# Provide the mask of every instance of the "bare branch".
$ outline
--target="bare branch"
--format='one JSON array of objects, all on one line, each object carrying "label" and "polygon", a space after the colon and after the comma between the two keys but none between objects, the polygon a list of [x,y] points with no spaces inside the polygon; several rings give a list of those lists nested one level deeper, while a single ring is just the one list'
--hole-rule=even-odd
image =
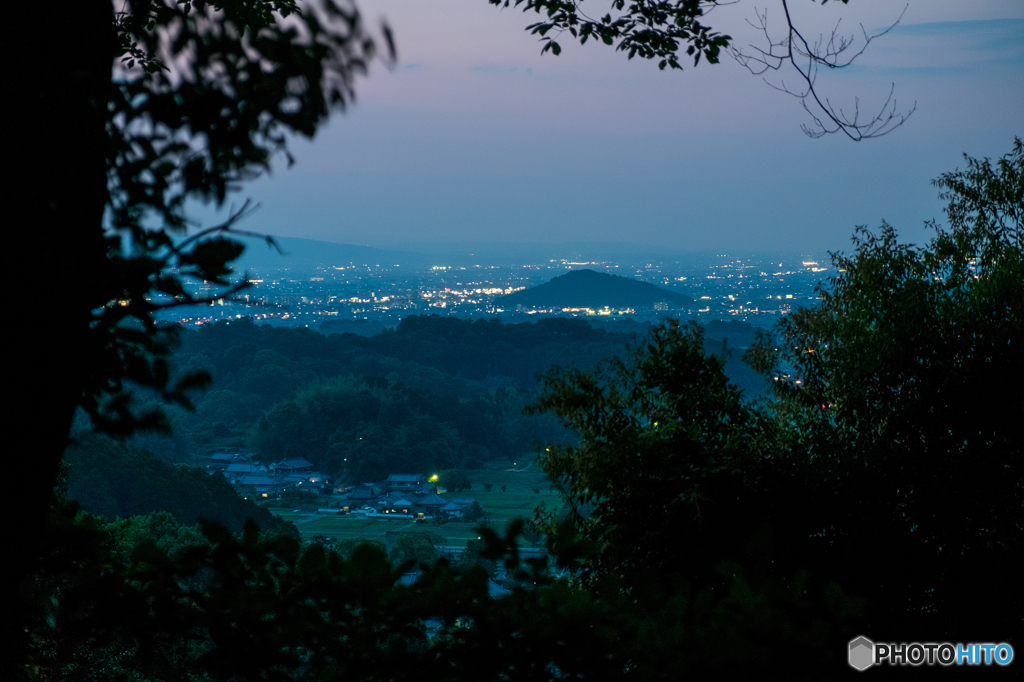
[{"label": "bare branch", "polygon": [[[248,274],[244,274],[240,281],[232,282],[221,279],[220,275],[231,272],[218,273],[212,278],[215,283],[226,287],[218,293],[205,296],[197,296],[187,291],[183,286],[185,278],[206,280],[210,277],[202,268],[181,272],[169,279],[163,276],[166,270],[181,265],[191,247],[201,247],[206,238],[219,234],[238,237],[252,237],[261,239],[283,256],[284,251],[272,236],[236,228],[237,224],[260,208],[259,204],[254,205],[247,199],[239,209],[232,208],[227,219],[219,224],[200,230],[177,244],[167,246],[164,254],[152,260],[156,268],[149,278],[150,289],[134,296],[126,292],[124,297],[112,300],[99,312],[99,317],[115,320],[133,317],[147,324],[153,324],[152,314],[158,311],[185,306],[197,306],[208,305],[221,301],[241,301],[235,295],[254,286]],[[149,296],[153,291],[169,296],[171,300],[155,301]]]},{"label": "bare branch", "polygon": [[171,249],[160,261],[166,265],[171,258],[182,253],[184,248],[210,235],[218,233],[228,233],[239,236],[246,236],[263,238],[278,251],[283,253],[280,247],[272,237],[252,232],[235,230],[234,225],[261,208],[259,204],[250,206],[251,200],[247,199],[238,211],[231,211],[229,216],[223,223],[200,230]]},{"label": "bare branch", "polygon": [[866,119],[862,118],[858,98],[854,100],[853,110],[849,113],[822,95],[817,84],[819,69],[838,69],[848,67],[863,54],[872,41],[890,32],[902,19],[907,7],[894,22],[882,31],[870,35],[861,24],[860,29],[862,43],[858,50],[856,36],[841,33],[839,21],[828,36],[820,35],[810,42],[794,23],[787,0],[781,0],[785,21],[784,37],[774,40],[768,26],[768,10],[755,11],[756,19],[747,23],[765,35],[766,46],[751,45],[745,50],[731,45],[728,50],[735,60],[756,76],[788,67],[797,73],[800,85],[792,88],[783,80],[777,85],[764,78],[765,82],[775,89],[798,98],[811,119],[811,123],[800,126],[809,137],[816,138],[833,133],[842,133],[854,141],[858,141],[884,136],[903,124],[916,109],[916,103],[906,112],[898,111],[892,83],[889,95],[876,114]]}]

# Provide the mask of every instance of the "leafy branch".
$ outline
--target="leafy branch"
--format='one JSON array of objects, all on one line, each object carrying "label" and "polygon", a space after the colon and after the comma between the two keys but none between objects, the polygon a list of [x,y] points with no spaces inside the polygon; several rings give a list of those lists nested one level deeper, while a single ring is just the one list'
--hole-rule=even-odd
[{"label": "leafy branch", "polygon": [[[101,105],[106,187],[105,234],[96,250],[103,262],[92,281],[73,284],[95,288],[87,303],[88,338],[82,340],[89,364],[82,386],[75,387],[76,399],[102,431],[124,434],[136,429],[166,426],[158,411],[137,416],[131,412],[131,386],[151,389],[167,400],[189,405],[183,390],[200,386],[210,378],[195,374],[172,383],[167,358],[180,330],[157,322],[156,314],[166,309],[229,300],[252,285],[246,278],[233,282],[231,264],[245,248],[234,236],[261,237],[236,226],[256,208],[247,202],[220,224],[191,234],[186,207],[196,201],[220,205],[244,182],[270,170],[271,158],[281,152],[291,164],[286,144],[288,133],[312,137],[332,110],[345,109],[354,97],[354,80],[367,72],[369,62],[383,55],[388,63],[395,61],[394,39],[386,25],[379,41],[367,30],[353,0],[126,0],[108,11],[112,23],[109,79],[94,96]],[[212,292],[190,292],[187,281],[200,281],[220,287]],[[281,251],[272,238],[264,237],[269,245]]]},{"label": "leafy branch", "polygon": [[721,50],[727,47],[731,37],[714,32],[701,22],[702,16],[721,3],[714,0],[635,0],[627,5],[626,0],[614,0],[611,5],[617,16],[608,13],[599,18],[589,17],[582,9],[583,0],[488,0],[491,4],[503,7],[512,6],[545,15],[545,19],[526,28],[530,33],[540,36],[543,43],[542,53],[550,51],[557,56],[562,50],[556,39],[565,31],[582,44],[593,38],[627,53],[629,60],[636,56],[658,60],[659,68],[682,69],[678,56],[684,52],[698,64],[702,56],[710,63],[718,63]]}]

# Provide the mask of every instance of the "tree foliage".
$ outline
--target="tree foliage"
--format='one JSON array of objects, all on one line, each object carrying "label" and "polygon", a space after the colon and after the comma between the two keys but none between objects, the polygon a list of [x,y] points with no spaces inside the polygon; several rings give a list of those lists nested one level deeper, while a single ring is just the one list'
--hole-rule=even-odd
[{"label": "tree foliage", "polygon": [[[639,675],[657,675],[657,646],[640,655],[630,655],[622,643],[636,641],[641,614],[616,600],[598,601],[552,578],[541,562],[528,566],[511,559],[507,565],[523,584],[500,601],[489,597],[486,571],[478,566],[456,571],[444,561],[422,566],[415,581],[401,580],[411,561],[421,557],[415,538],[399,539],[401,565],[395,566],[380,546],[365,542],[341,554],[316,543],[302,546],[292,539],[263,537],[252,524],[238,537],[213,524],[203,524],[204,542],[170,554],[157,543],[140,544],[128,557],[114,548],[109,530],[93,518],[64,509],[56,515],[44,550],[55,559],[39,582],[49,588],[60,584],[60,596],[47,616],[31,624],[35,637],[29,669],[34,680],[88,679],[94,670],[127,679],[284,680],[314,679],[473,680],[485,679],[534,680],[571,676],[578,679],[620,679],[628,664]],[[488,556],[502,555],[514,535],[502,538],[489,534]]]},{"label": "tree foliage", "polygon": [[78,437],[67,452],[68,478],[67,498],[81,505],[86,511],[109,520],[147,516],[154,513],[170,514],[178,523],[191,527],[203,519],[218,522],[233,532],[240,532],[247,520],[254,520],[266,531],[297,537],[297,531],[294,526],[275,517],[267,509],[241,497],[222,475],[211,475],[204,470],[189,466],[170,465],[149,453],[98,435]]},{"label": "tree foliage", "polygon": [[[514,0],[514,6],[542,15],[542,20],[526,28],[531,32],[540,36],[544,44],[542,52],[560,53],[561,48],[555,37],[565,30],[582,44],[593,38],[626,53],[631,60],[635,55],[647,59],[657,59],[659,68],[681,69],[680,55],[683,51],[697,65],[702,57],[710,63],[718,63],[721,50],[729,45],[731,37],[718,33],[703,23],[706,13],[717,4],[714,0],[635,0],[628,3],[623,0],[615,0],[612,5],[615,16],[610,13],[598,18],[592,18],[585,13],[581,3],[568,0]],[[508,7],[511,0],[489,0],[490,4]]]},{"label": "tree foliage", "polygon": [[[155,435],[135,436],[132,442],[170,461],[187,462],[220,448],[254,448],[263,459],[282,459],[287,451],[307,458],[326,474],[343,473],[349,450],[367,437],[360,431],[379,425],[375,442],[400,442],[399,427],[410,421],[429,428],[425,442],[436,442],[438,448],[426,448],[422,457],[400,456],[407,470],[435,473],[438,467],[476,466],[490,460],[515,458],[532,448],[532,442],[562,442],[569,436],[551,415],[523,415],[522,408],[535,398],[539,385],[535,377],[550,366],[588,367],[609,356],[625,354],[640,333],[607,332],[579,320],[551,319],[536,323],[504,324],[498,321],[409,316],[392,332],[366,338],[351,334],[323,336],[304,328],[278,328],[256,325],[248,318],[225,321],[186,333],[170,364],[175,372],[208,371],[216,382],[215,390],[195,392],[196,409],[192,412],[173,407],[166,410],[175,430],[173,439]],[[752,324],[710,324],[706,346],[722,356],[722,335],[746,347],[756,334]],[[732,351],[726,351],[726,374],[749,394],[763,393],[763,381]],[[457,456],[452,461],[444,432],[450,427],[458,436]],[[645,335],[650,324],[638,324],[634,326]]]},{"label": "tree foliage", "polygon": [[420,533],[399,533],[395,538],[393,546],[388,554],[388,558],[395,567],[415,567],[434,564],[438,557],[437,547],[446,543],[444,538],[432,534],[419,532]]},{"label": "tree foliage", "polygon": [[[558,414],[579,437],[578,445],[548,447],[542,461],[546,473],[564,496],[570,511],[566,517],[542,512],[537,521],[546,532],[548,547],[591,593],[599,596],[624,594],[639,607],[659,614],[660,641],[679,650],[666,664],[678,674],[724,675],[712,652],[730,652],[731,674],[744,679],[762,673],[765,651],[801,645],[809,657],[786,672],[794,678],[811,675],[830,659],[829,649],[857,620],[861,603],[823,566],[794,549],[801,531],[810,533],[797,482],[791,478],[799,467],[779,450],[777,427],[766,413],[753,407],[723,373],[724,359],[706,352],[701,327],[672,325],[655,329],[647,343],[626,360],[613,360],[599,372],[554,371],[545,378],[548,391],[532,408]],[[675,615],[660,611],[672,603]]]},{"label": "tree foliage", "polygon": [[[1024,481],[1020,468],[1024,401],[1024,311],[1021,219],[1024,212],[1024,156],[1019,138],[1009,153],[997,161],[968,159],[966,170],[943,174],[935,181],[947,202],[947,226],[934,225],[936,236],[925,246],[902,245],[888,224],[876,234],[860,229],[852,255],[834,254],[833,261],[841,276],[821,290],[822,305],[790,315],[753,352],[754,359],[774,380],[778,414],[789,423],[793,448],[802,451],[831,500],[820,502],[821,551],[833,553],[834,561],[878,579],[871,592],[897,612],[927,614],[930,628],[968,622],[989,628],[1008,623],[1024,596],[1011,577],[1021,562],[1024,534],[1020,504]],[[980,594],[997,588],[1007,609],[993,609]],[[868,563],[877,555],[889,556],[885,579]]]},{"label": "tree foliage", "polygon": [[471,483],[465,470],[458,468],[454,468],[440,472],[438,481],[439,485],[452,492],[460,492],[471,489]]},{"label": "tree foliage", "polygon": [[[163,399],[189,404],[188,392],[209,378],[200,371],[172,378],[166,359],[176,340],[175,329],[158,326],[153,314],[160,308],[205,300],[189,284],[206,282],[220,288],[214,295],[228,295],[245,284],[233,278],[229,264],[242,250],[230,237],[249,207],[233,211],[225,223],[187,235],[189,201],[225,202],[230,189],[268,169],[273,154],[283,152],[287,133],[311,136],[329,114],[350,102],[354,79],[378,51],[352,4],[334,0],[298,4],[290,0],[249,2],[140,0],[126,3],[68,2],[42,14],[34,3],[15,3],[5,17],[14,30],[7,43],[12,54],[30,56],[31,67],[6,70],[2,86],[14,117],[10,164],[16,170],[7,186],[17,279],[33,283],[35,297],[18,307],[28,335],[13,383],[26,393],[12,414],[13,421],[38,427],[33,457],[20,458],[15,476],[32,482],[20,504],[28,520],[14,534],[15,582],[22,583],[28,575],[75,411],[85,409],[96,428],[123,436],[141,427],[167,427],[162,410],[133,406],[134,387],[147,387]],[[23,651],[22,601],[18,598],[7,642]]]},{"label": "tree foliage", "polygon": [[674,323],[654,330],[649,341],[628,360],[612,359],[602,371],[555,370],[545,378],[547,392],[531,409],[556,413],[579,438],[579,445],[549,446],[543,459],[544,470],[570,501],[572,520],[596,548],[583,570],[598,577],[613,577],[631,586],[645,583],[667,568],[683,571],[681,561],[708,565],[701,549],[722,534],[715,521],[729,517],[734,512],[720,495],[734,496],[762,457],[763,420],[745,404],[739,391],[724,377],[722,358],[705,352],[701,327],[694,325],[680,327]]},{"label": "tree foliage", "polygon": [[735,625],[743,642],[792,636],[808,616],[819,621],[819,633],[839,648],[851,625],[885,639],[913,630],[934,641],[951,641],[968,625],[994,639],[1016,641],[1023,593],[1016,576],[1022,561],[1021,415],[1024,410],[1020,220],[1024,193],[1020,140],[997,163],[968,159],[967,170],[942,175],[936,182],[948,201],[947,224],[922,248],[898,243],[894,229],[884,224],[878,236],[861,229],[852,255],[833,254],[838,278],[821,288],[821,303],[788,316],[749,355],[775,389],[769,406],[745,404],[723,374],[720,360],[704,355],[699,329],[662,328],[631,360],[613,362],[607,372],[559,371],[547,376],[548,392],[534,408],[557,413],[580,438],[580,445],[549,448],[542,463],[572,506],[568,519],[546,517],[550,544],[598,594],[624,589],[640,603],[659,603],[668,594],[699,593],[717,605],[740,582],[748,599],[786,625],[776,632],[757,632],[757,608]]},{"label": "tree foliage", "polygon": [[235,211],[225,223],[184,237],[190,222],[185,210],[192,200],[222,203],[239,183],[269,170],[272,155],[285,152],[286,133],[312,136],[332,108],[344,108],[353,95],[354,78],[364,71],[377,50],[353,4],[330,0],[299,6],[291,0],[272,2],[131,2],[110,18],[117,40],[105,46],[114,72],[93,96],[102,111],[107,194],[103,225],[88,226],[105,245],[104,289],[98,292],[89,335],[95,354],[81,404],[103,430],[129,432],[137,426],[159,424],[159,413],[151,410],[141,421],[129,408],[129,383],[163,390],[165,398],[187,403],[185,391],[204,379],[202,373],[186,375],[171,389],[165,360],[173,329],[159,330],[152,315],[161,308],[199,302],[188,281],[221,285],[225,296],[246,285],[233,279],[229,263],[240,255],[244,246],[230,237],[248,207]]}]

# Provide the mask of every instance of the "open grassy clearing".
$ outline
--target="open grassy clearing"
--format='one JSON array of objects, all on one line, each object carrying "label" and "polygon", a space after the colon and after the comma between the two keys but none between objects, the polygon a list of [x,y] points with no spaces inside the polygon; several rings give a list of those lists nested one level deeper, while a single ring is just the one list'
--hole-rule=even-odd
[{"label": "open grassy clearing", "polygon": [[394,520],[386,519],[367,519],[360,516],[347,515],[343,516],[328,516],[312,521],[298,525],[298,529],[303,536],[322,535],[341,538],[352,537],[360,537],[382,539],[387,531],[409,532],[421,530],[428,527],[426,524],[415,524],[407,519]]},{"label": "open grassy clearing", "polygon": [[[561,506],[561,499],[558,493],[551,490],[550,482],[542,472],[530,470],[525,472],[505,471],[473,471],[468,473],[473,489],[459,493],[446,493],[447,497],[460,496],[471,497],[478,501],[487,513],[497,520],[532,516],[534,509],[543,502],[548,509],[556,509]],[[492,484],[492,489],[488,492],[484,486],[488,483]],[[506,485],[506,490],[502,492],[501,485]]]},{"label": "open grassy clearing", "polygon": [[[365,519],[358,517],[325,517],[298,525],[301,535],[307,539],[315,535],[321,535],[340,539],[356,537],[370,539],[383,540],[388,531],[426,533],[443,537],[446,544],[457,546],[465,545],[469,540],[478,538],[479,534],[475,529],[478,525],[474,522],[453,521],[439,526],[431,523],[413,523],[407,520]],[[504,523],[499,523],[494,526],[500,532],[504,530]]]},{"label": "open grassy clearing", "polygon": [[279,510],[271,509],[272,513],[286,521],[296,522],[309,516],[310,511],[302,511],[294,512],[290,510]]}]

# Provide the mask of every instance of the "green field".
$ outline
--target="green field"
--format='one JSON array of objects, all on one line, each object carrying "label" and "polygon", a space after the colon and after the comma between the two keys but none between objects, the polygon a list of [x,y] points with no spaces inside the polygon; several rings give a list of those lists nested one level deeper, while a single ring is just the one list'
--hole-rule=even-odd
[{"label": "green field", "polygon": [[[469,497],[478,501],[489,516],[491,524],[498,530],[502,530],[509,520],[518,517],[530,517],[536,507],[542,503],[549,509],[556,509],[562,505],[558,494],[550,489],[550,484],[542,472],[531,467],[525,471],[499,470],[483,470],[467,472],[473,488],[457,493],[449,491],[442,495],[447,498]],[[329,516],[308,520],[315,515],[316,507],[312,506],[295,513],[296,506],[274,512],[280,517],[295,523],[303,537],[320,535],[338,538],[357,537],[382,540],[388,531],[409,532],[426,532],[443,536],[451,545],[461,545],[477,537],[475,522],[454,521],[439,526],[432,523],[414,523],[408,519],[368,519],[355,515]],[[491,491],[484,490],[487,483],[493,484]],[[507,487],[505,493],[500,489],[503,484]]]},{"label": "green field", "polygon": [[[542,471],[531,470],[526,472],[506,471],[472,471],[468,473],[473,489],[459,493],[447,492],[444,496],[448,498],[459,497],[471,497],[478,501],[495,522],[506,521],[516,517],[530,517],[535,508],[543,502],[548,509],[554,509],[561,506],[561,499],[557,492],[552,491],[550,483]],[[485,483],[494,484],[490,492],[485,490]],[[500,489],[503,484],[507,487],[505,493]]]}]

